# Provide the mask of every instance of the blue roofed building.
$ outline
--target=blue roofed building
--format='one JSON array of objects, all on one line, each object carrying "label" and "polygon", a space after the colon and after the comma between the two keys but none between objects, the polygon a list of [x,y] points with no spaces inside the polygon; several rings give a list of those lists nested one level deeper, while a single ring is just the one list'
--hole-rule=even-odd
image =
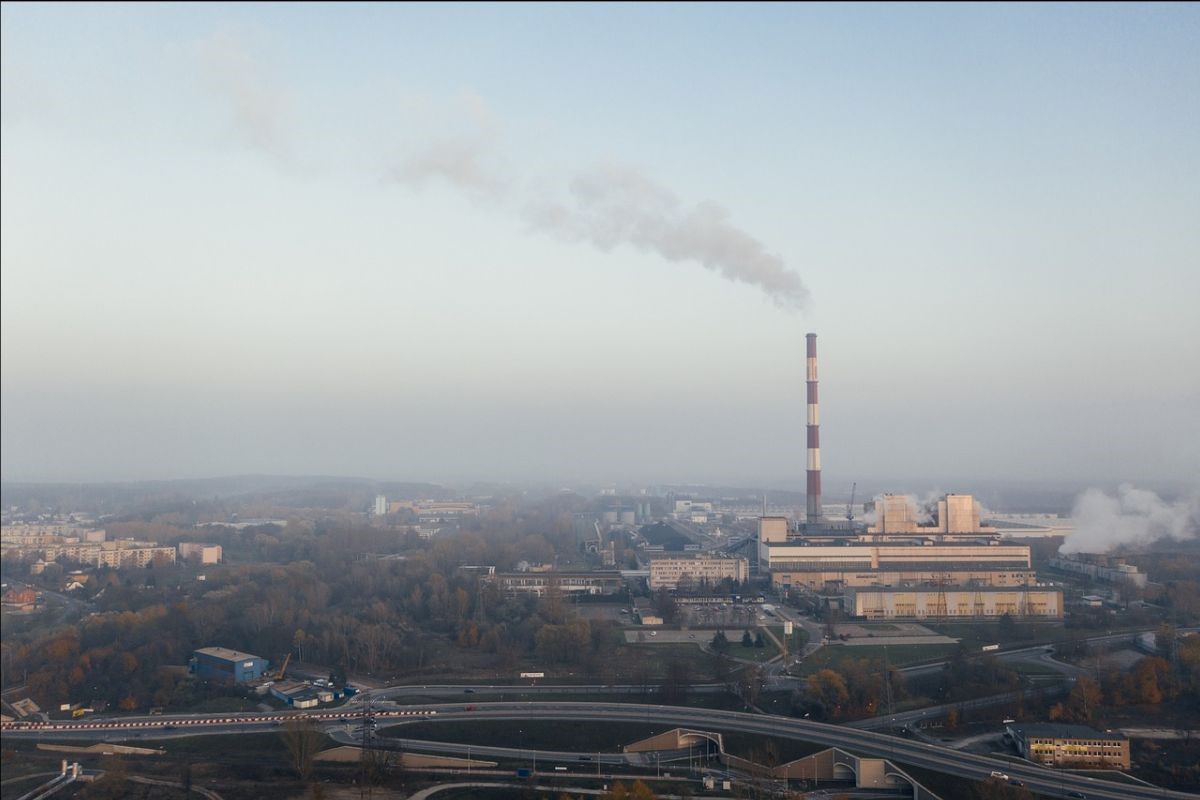
[{"label": "blue roofed building", "polygon": [[190,671],[199,678],[229,683],[246,683],[260,680],[264,675],[269,665],[269,661],[255,655],[221,647],[209,647],[196,650],[189,662]]}]

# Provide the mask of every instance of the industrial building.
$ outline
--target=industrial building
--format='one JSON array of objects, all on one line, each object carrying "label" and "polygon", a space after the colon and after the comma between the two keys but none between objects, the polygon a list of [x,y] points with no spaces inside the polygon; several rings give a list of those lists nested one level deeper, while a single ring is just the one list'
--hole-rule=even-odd
[{"label": "industrial building", "polygon": [[997,528],[981,525],[979,505],[970,494],[947,494],[942,499],[923,507],[908,495],[886,494],[866,506],[869,513],[875,513],[875,522],[866,529],[864,540],[879,542],[897,540],[911,540],[916,535],[933,541],[974,540],[981,541],[999,536]]},{"label": "industrial building", "polygon": [[1009,732],[1024,758],[1043,765],[1081,768],[1095,768],[1129,770],[1130,766],[1130,747],[1128,738],[1118,733],[1102,732],[1083,726],[1046,723],[1033,723],[1007,727]]},{"label": "industrial building", "polygon": [[727,578],[738,584],[748,580],[748,561],[744,558],[735,557],[698,555],[694,557],[652,557],[649,566],[649,588],[653,590],[678,588],[681,581],[697,586],[704,583],[715,584]]},{"label": "industrial building", "polygon": [[495,581],[505,593],[523,594],[532,594],[538,597],[544,596],[552,587],[556,587],[563,594],[607,595],[620,593],[624,587],[624,579],[619,571],[575,572],[555,572],[528,572],[498,573],[486,577],[485,580]]},{"label": "industrial building", "polygon": [[897,586],[929,584],[1004,586],[1024,586],[1036,584],[1029,545],[909,544],[901,542],[870,544],[849,541],[841,545],[808,544],[803,538],[792,538],[777,542],[761,539],[772,534],[760,528],[760,569],[770,571],[773,585],[782,588],[824,589],[828,586]]},{"label": "industrial building", "polygon": [[1092,579],[1097,581],[1119,585],[1126,585],[1144,589],[1149,577],[1134,565],[1127,564],[1123,560],[1103,555],[1089,554],[1076,554],[1049,559],[1048,566],[1052,569]]},{"label": "industrial building", "polygon": [[[780,590],[798,589],[827,596],[845,592],[843,602],[847,609],[856,608],[859,616],[989,616],[1018,613],[1055,618],[1062,616],[1062,594],[1038,588],[1029,545],[1004,542],[995,528],[981,524],[979,504],[969,494],[947,494],[925,505],[906,495],[884,494],[867,506],[871,524],[854,521],[851,508],[843,519],[828,519],[822,510],[816,334],[806,336],[807,441],[806,510],[804,521],[794,522],[783,516],[762,516],[758,528],[758,566]],[[851,592],[868,587],[893,591]]]},{"label": "industrial building", "polygon": [[931,586],[909,589],[879,588],[847,588],[844,594],[845,612],[850,616],[876,620],[889,619],[995,618],[1005,615],[1051,619],[1060,619],[1063,613],[1063,598],[1060,590],[1041,587],[1026,588],[968,587],[947,588]]},{"label": "industrial building", "polygon": [[269,663],[266,659],[247,653],[221,647],[209,647],[196,650],[189,662],[189,670],[199,678],[231,683],[246,683],[260,680],[266,671]]}]

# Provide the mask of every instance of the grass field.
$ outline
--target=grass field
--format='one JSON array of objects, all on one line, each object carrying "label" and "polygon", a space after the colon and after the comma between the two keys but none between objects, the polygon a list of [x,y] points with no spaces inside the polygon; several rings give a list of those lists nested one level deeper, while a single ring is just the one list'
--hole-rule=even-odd
[{"label": "grass field", "polygon": [[653,682],[659,682],[667,673],[668,665],[673,661],[687,663],[694,681],[703,682],[711,679],[715,657],[693,644],[625,644],[618,647],[612,663],[616,673],[616,683],[634,682],[648,676]]},{"label": "grass field", "polygon": [[[840,664],[848,660],[861,659],[883,662],[885,648],[881,646],[859,646],[851,647],[834,645],[824,647],[814,653],[791,671],[795,675],[808,675],[825,668],[837,670]],[[894,667],[904,666],[946,658],[955,651],[957,645],[947,644],[886,646],[888,664]]]}]

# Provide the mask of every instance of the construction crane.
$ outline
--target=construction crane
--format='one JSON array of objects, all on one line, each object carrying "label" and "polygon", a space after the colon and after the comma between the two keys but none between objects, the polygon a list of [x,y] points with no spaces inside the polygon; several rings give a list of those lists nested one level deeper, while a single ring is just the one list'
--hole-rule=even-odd
[{"label": "construction crane", "polygon": [[846,510],[846,519],[852,523],[854,519],[853,508],[857,485],[855,481],[852,485],[852,489],[849,502],[848,502]]},{"label": "construction crane", "polygon": [[283,680],[289,663],[290,662],[291,652],[286,655],[284,663],[283,664],[280,669],[276,680]]}]

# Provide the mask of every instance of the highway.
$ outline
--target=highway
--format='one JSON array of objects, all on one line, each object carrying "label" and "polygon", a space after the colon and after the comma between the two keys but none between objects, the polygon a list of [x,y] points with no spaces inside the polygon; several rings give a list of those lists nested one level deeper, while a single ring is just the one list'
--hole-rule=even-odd
[{"label": "highway", "polygon": [[[938,745],[921,743],[854,728],[776,716],[670,706],[610,703],[529,701],[525,702],[461,703],[412,706],[371,712],[381,727],[421,719],[434,722],[484,720],[633,722],[785,737],[850,750],[969,779],[982,780],[998,770],[1024,782],[1029,789],[1053,797],[1069,797],[1069,792],[1079,792],[1091,800],[1161,800],[1165,798],[1197,798],[1188,794],[1135,785],[1107,783],[1064,772],[957,751]],[[350,713],[336,711],[306,714],[302,712],[218,715],[183,715],[95,719],[85,722],[57,722],[28,725],[4,723],[3,737],[54,739],[116,739],[138,734],[148,737],[210,733],[260,732],[274,729],[288,719],[307,716],[328,727],[342,727],[352,722]]]}]

